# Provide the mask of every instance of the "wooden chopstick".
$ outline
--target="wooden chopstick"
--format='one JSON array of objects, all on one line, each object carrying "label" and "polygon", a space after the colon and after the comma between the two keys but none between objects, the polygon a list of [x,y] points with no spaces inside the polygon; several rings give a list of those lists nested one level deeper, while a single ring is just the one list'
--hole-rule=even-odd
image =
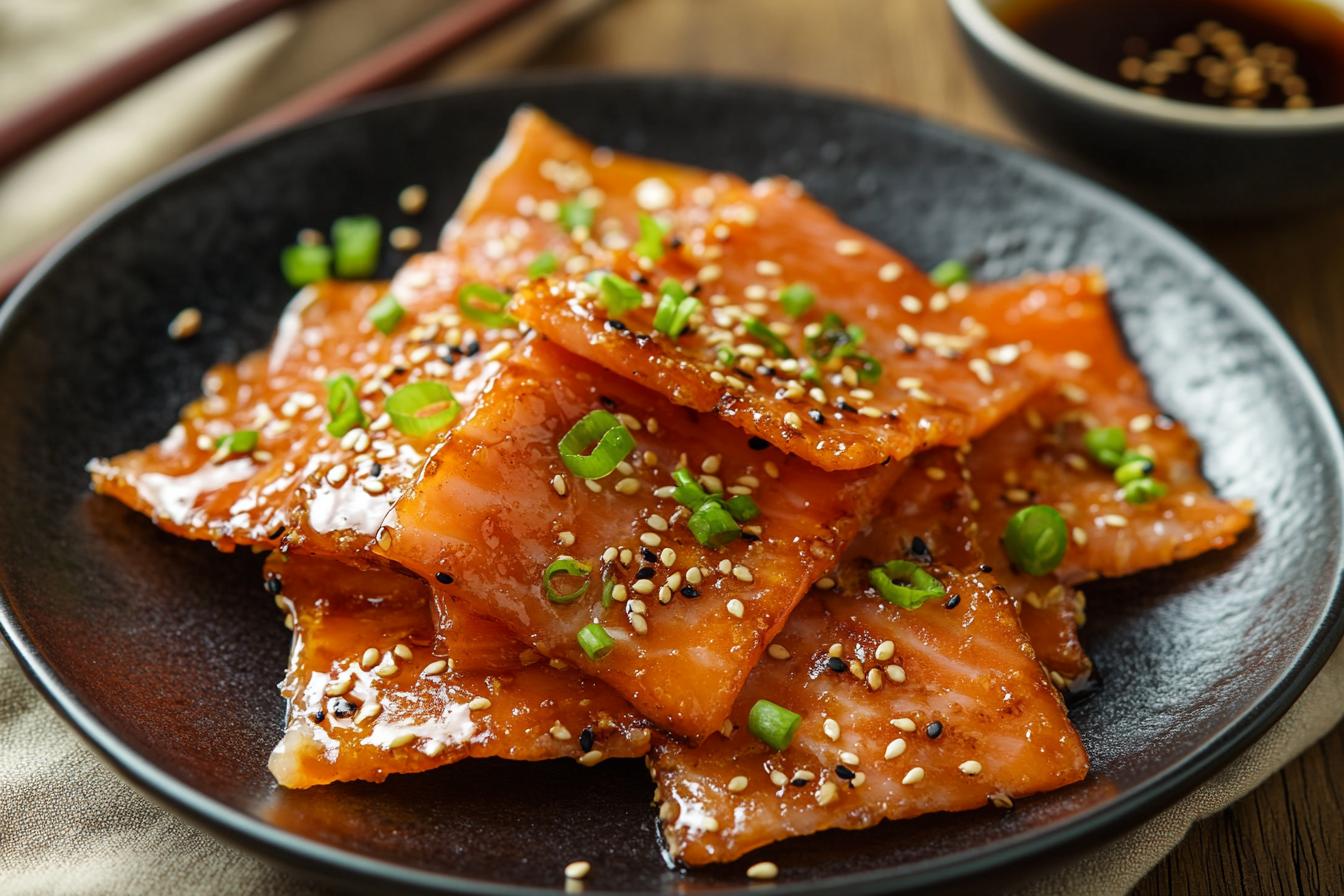
[{"label": "wooden chopstick", "polygon": [[[464,0],[412,31],[269,111],[253,119],[211,144],[208,149],[235,142],[303,120],[363,94],[404,83],[442,56],[540,0]],[[43,242],[0,265],[0,302],[9,295],[22,279],[63,238],[59,236]]]},{"label": "wooden chopstick", "polygon": [[4,167],[71,126],[179,63],[244,28],[280,10],[297,5],[307,0],[234,0],[229,3],[191,20],[151,42],[20,110],[0,123],[0,167]]}]

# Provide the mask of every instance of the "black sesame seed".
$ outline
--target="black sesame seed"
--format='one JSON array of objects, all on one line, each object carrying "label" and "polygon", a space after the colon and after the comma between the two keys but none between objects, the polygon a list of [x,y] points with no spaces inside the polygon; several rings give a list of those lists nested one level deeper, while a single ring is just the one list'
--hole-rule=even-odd
[{"label": "black sesame seed", "polygon": [[616,401],[606,396],[600,396],[599,399],[603,406],[610,410],[615,410],[617,406]]},{"label": "black sesame seed", "polygon": [[689,291],[690,295],[697,295],[702,291],[703,287],[698,281],[693,286]]},{"label": "black sesame seed", "polygon": [[742,540],[748,543],[753,543],[759,541],[759,536],[751,533],[743,531],[741,535]]},{"label": "black sesame seed", "polygon": [[636,574],[636,579],[641,580],[647,580],[652,579],[655,575],[654,569],[650,567],[642,567]]},{"label": "black sesame seed", "polygon": [[436,580],[445,585],[453,584],[454,578],[451,574],[444,572],[439,572],[435,574]]},{"label": "black sesame seed", "polygon": [[931,723],[930,723],[926,729],[927,736],[932,739],[936,739],[942,734],[943,726],[941,722],[936,721]]},{"label": "black sesame seed", "polygon": [[820,425],[825,423],[825,418],[821,411],[815,408],[808,410],[809,417],[816,423]]},{"label": "black sesame seed", "polygon": [[465,345],[462,350],[465,355],[469,357],[476,355],[480,350],[480,343],[474,340]]},{"label": "black sesame seed", "polygon": [[690,585],[686,585],[680,590],[681,596],[691,599],[699,598],[702,594],[694,587]]},{"label": "black sesame seed", "polygon": [[757,373],[765,377],[772,377],[776,375],[776,369],[768,365],[762,365],[757,367]]},{"label": "black sesame seed", "polygon": [[378,462],[374,462],[370,469],[370,474],[373,478],[377,478],[381,475],[382,469],[382,465]]},{"label": "black sesame seed", "polygon": [[916,347],[907,343],[902,343],[902,352],[908,355],[916,353]]},{"label": "black sesame seed", "polygon": [[960,604],[961,597],[959,594],[954,596],[946,602],[945,607],[947,609],[953,609]]},{"label": "black sesame seed", "polygon": [[916,536],[912,540],[910,548],[910,554],[918,560],[925,563],[930,563],[933,559],[932,555],[925,541],[920,537]]},{"label": "black sesame seed", "polygon": [[277,576],[266,579],[264,588],[274,596],[282,592],[282,582],[280,577]]},{"label": "black sesame seed", "polygon": [[658,555],[650,549],[645,547],[641,549],[641,556],[647,563],[658,563]]},{"label": "black sesame seed", "polygon": [[319,724],[323,722],[325,718],[325,712],[319,709],[313,716],[315,722]]},{"label": "black sesame seed", "polygon": [[641,272],[635,272],[631,274],[631,280],[636,283],[644,284],[649,282],[647,278]]},{"label": "black sesame seed", "polygon": [[627,328],[623,322],[616,320],[608,320],[606,323],[606,327],[619,331],[625,331]]},{"label": "black sesame seed", "polygon": [[837,406],[843,411],[855,413],[858,410],[842,398],[837,400]]},{"label": "black sesame seed", "polygon": [[744,378],[748,380],[754,380],[754,375],[745,371],[738,367],[734,367],[733,369],[735,373]]},{"label": "black sesame seed", "polygon": [[847,664],[840,657],[830,657],[827,662],[827,664],[831,671],[838,672],[845,672],[848,668]]},{"label": "black sesame seed", "polygon": [[851,780],[855,778],[855,772],[843,765],[837,765],[835,768],[835,772],[838,777],[844,780]]},{"label": "black sesame seed", "polygon": [[760,437],[752,436],[748,442],[750,449],[758,451],[763,450],[770,447],[770,443]]},{"label": "black sesame seed", "polygon": [[978,569],[983,573],[992,573],[993,571],[992,566],[985,564],[981,564]]},{"label": "black sesame seed", "polygon": [[795,778],[790,782],[793,786],[800,787],[804,787],[809,783],[809,779],[799,778]]},{"label": "black sesame seed", "polygon": [[669,249],[677,250],[684,244],[679,236],[674,235],[669,242]]},{"label": "black sesame seed", "polygon": [[585,728],[580,736],[580,744],[581,748],[585,753],[592,750],[594,742],[594,731],[590,728]]},{"label": "black sesame seed", "polygon": [[358,708],[355,704],[343,698],[335,698],[330,705],[331,714],[338,718],[345,718],[355,713]]}]

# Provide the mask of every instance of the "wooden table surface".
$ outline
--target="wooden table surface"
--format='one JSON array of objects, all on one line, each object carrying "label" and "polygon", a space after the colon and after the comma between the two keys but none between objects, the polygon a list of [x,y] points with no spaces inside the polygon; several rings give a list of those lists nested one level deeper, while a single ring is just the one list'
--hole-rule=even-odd
[{"label": "wooden table surface", "polygon": [[[996,109],[976,80],[940,0],[624,0],[552,45],[534,64],[539,67],[570,66],[616,70],[692,72],[768,80],[844,92],[910,110],[1037,151]],[[1342,726],[1228,810],[1195,825],[1184,842],[1137,886],[1135,893],[1246,893],[1279,894],[1344,893],[1344,730]],[[1344,338],[1344,206],[1274,220],[1181,226],[1261,297],[1298,342],[1335,397],[1344,396],[1344,356],[1329,349]]]}]

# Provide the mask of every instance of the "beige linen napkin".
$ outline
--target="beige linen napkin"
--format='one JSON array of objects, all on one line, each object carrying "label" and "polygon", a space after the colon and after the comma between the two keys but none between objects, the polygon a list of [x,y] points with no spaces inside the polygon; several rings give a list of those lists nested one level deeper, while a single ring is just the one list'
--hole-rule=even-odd
[{"label": "beige linen napkin", "polygon": [[[73,224],[102,202],[198,145],[454,1],[450,0],[326,0],[297,12],[274,17],[199,56],[95,117],[0,176],[0,260]],[[228,847],[156,807],[124,784],[89,751],[25,681],[12,655],[0,646],[0,893],[22,896],[129,893],[214,896],[218,894],[315,894],[327,892]],[[1344,712],[1338,696],[1344,686],[1344,653],[1338,653],[1299,701],[1271,731],[1210,782],[1145,825],[1099,851],[1019,891],[1022,896],[1121,896],[1183,838],[1192,823],[1237,800],[1335,726]],[[55,81],[76,74],[81,64],[111,55],[217,0],[4,0],[0,5],[0,115],[13,110]],[[595,9],[606,0],[551,0],[550,4],[445,64],[437,80],[456,80],[506,70],[529,58],[562,27]]]}]

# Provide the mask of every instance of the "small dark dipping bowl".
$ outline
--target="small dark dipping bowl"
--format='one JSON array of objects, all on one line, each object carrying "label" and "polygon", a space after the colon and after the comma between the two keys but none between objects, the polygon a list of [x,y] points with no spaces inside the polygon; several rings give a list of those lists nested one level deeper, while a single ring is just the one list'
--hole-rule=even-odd
[{"label": "small dark dipping bowl", "polygon": [[[658,78],[513,83],[461,92],[385,99],[175,170],[122,199],[54,253],[0,312],[0,627],[36,685],[114,769],[165,806],[238,846],[345,887],[378,892],[524,893],[559,889],[568,861],[592,861],[587,889],[666,893],[744,890],[752,861],[778,862],[777,893],[978,892],[1075,857],[1159,811],[1246,748],[1284,712],[1328,657],[1339,637],[1342,443],[1332,411],[1303,359],[1265,309],[1213,261],[1149,214],[1059,168],[968,136],[866,104],[773,88]],[[1205,473],[1223,494],[1257,501],[1258,525],[1234,548],[1123,581],[1090,585],[1085,637],[1105,684],[1071,713],[1093,760],[1085,782],[1016,803],[789,840],[727,865],[689,871],[664,862],[644,764],[470,760],[423,774],[289,792],[276,786],[265,764],[282,731],[284,708],[278,692],[290,637],[261,581],[261,557],[171,537],[116,502],[89,493],[85,460],[147,444],[167,432],[211,365],[265,345],[290,294],[278,273],[278,251],[302,228],[360,212],[436,234],[518,104],[531,101],[597,143],[756,177],[781,172],[797,178],[846,220],[930,266],[948,256],[968,259],[981,280],[1094,263],[1109,275],[1120,325],[1162,404],[1206,445]],[[205,326],[193,340],[171,342],[164,327],[187,305],[201,308]],[[429,208],[413,219],[397,210],[398,191],[415,182],[428,187]],[[405,259],[387,252],[383,275]]]},{"label": "small dark dipping bowl", "polygon": [[[1034,46],[1005,25],[993,11],[1011,0],[947,0],[985,86],[1016,122],[1044,144],[1058,150],[1071,164],[1105,181],[1152,208],[1173,216],[1197,218],[1228,217],[1292,211],[1344,199],[1344,106],[1327,106],[1304,110],[1222,108],[1155,97],[1090,76]],[[1323,0],[1329,4],[1344,9],[1343,0]]]}]

